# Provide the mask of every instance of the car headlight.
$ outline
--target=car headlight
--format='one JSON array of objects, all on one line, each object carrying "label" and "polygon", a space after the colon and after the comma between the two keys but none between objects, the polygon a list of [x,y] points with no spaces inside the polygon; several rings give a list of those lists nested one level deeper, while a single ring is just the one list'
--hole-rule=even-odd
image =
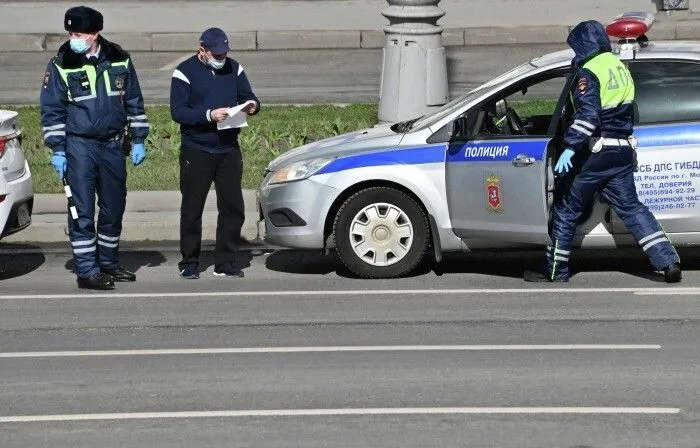
[{"label": "car headlight", "polygon": [[306,179],[330,163],[332,159],[324,158],[316,158],[318,159],[313,159],[296,162],[285,166],[279,169],[273,173],[269,181],[269,184],[276,184]]}]

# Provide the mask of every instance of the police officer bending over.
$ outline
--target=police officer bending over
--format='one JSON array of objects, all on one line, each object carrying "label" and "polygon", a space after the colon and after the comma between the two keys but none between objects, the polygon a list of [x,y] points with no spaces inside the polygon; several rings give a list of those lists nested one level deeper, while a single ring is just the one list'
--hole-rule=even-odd
[{"label": "police officer bending over", "polygon": [[[114,289],[114,281],[135,281],[136,276],[119,265],[118,250],[126,197],[126,166],[123,145],[127,123],[132,141],[131,158],[134,165],[142,163],[146,156],[144,144],[149,128],[139,83],[128,53],[99,35],[103,27],[103,15],[90,7],[81,6],[68,9],[63,23],[71,39],[60,47],[57,55],[49,63],[40,95],[41,117],[45,143],[53,152],[51,162],[61,179],[65,179],[71,188],[78,216],[74,221],[69,214],[68,227],[79,287],[91,289]],[[98,198],[99,213],[96,233],[94,219],[95,193]]]},{"label": "police officer bending over", "polygon": [[[636,143],[633,137],[633,104],[635,89],[632,78],[626,66],[612,53],[609,39],[603,25],[595,21],[587,21],[579,24],[570,33],[567,42],[576,54],[571,64],[576,76],[572,91],[574,116],[565,138],[566,148],[555,165],[555,173],[564,176],[565,190],[562,197],[555,202],[550,227],[551,245],[547,247],[544,272],[526,271],[524,280],[538,282],[567,282],[569,278],[569,259],[576,227],[591,204],[594,193],[599,192],[623,221],[656,269],[664,272],[666,282],[673,283],[681,281],[680,259],[665,233],[647,207],[639,201],[633,179]],[[568,173],[575,164],[575,172]]]}]

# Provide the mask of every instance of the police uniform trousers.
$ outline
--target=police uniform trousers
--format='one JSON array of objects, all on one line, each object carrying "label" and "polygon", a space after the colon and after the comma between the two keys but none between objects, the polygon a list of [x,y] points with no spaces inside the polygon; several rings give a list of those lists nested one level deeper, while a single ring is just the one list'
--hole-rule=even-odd
[{"label": "police uniform trousers", "polygon": [[547,247],[545,263],[546,273],[551,280],[569,279],[569,260],[575,231],[585,212],[589,210],[595,193],[598,191],[622,220],[657,270],[661,270],[671,264],[679,261],[678,255],[655,218],[646,206],[639,201],[634,182],[635,151],[628,146],[604,146],[599,153],[589,153],[579,172],[570,182],[570,186],[563,188],[563,196],[555,202],[553,216],[550,225],[550,233],[552,245]]},{"label": "police uniform trousers", "polygon": [[242,154],[238,148],[224,153],[212,153],[197,149],[182,147],[180,153],[180,188],[182,196],[180,230],[180,244],[182,260],[179,264],[181,270],[189,263],[198,263],[201,249],[202,229],[202,216],[206,200],[212,181],[214,182],[217,198],[218,217],[217,221],[214,263],[218,265],[234,261],[239,243],[241,230],[245,217],[241,182],[243,165]]},{"label": "police uniform trousers", "polygon": [[[73,252],[76,272],[79,277],[88,277],[99,273],[101,269],[115,269],[119,267],[118,250],[126,199],[126,181],[127,175],[125,157],[120,136],[104,140],[68,135],[66,149],[67,166],[66,179],[71,189],[78,217],[75,221],[68,214],[68,229]],[[95,210],[95,193],[97,193],[97,203],[99,210],[96,233],[94,220]]]}]

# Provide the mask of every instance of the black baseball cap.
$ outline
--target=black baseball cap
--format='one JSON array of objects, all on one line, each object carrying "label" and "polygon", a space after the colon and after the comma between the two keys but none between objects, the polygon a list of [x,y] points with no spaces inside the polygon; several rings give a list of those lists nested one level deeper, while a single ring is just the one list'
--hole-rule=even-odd
[{"label": "black baseball cap", "polygon": [[223,54],[230,51],[229,41],[224,31],[219,28],[209,28],[203,32],[200,38],[200,44],[205,48],[209,50],[214,54]]}]

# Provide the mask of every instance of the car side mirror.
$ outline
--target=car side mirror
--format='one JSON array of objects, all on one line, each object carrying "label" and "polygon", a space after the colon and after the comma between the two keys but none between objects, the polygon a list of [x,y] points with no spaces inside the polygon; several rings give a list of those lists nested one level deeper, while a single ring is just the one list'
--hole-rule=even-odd
[{"label": "car side mirror", "polygon": [[505,116],[507,112],[507,106],[505,100],[500,100],[496,102],[495,106],[496,112],[496,116],[500,118],[501,117]]},{"label": "car side mirror", "polygon": [[463,116],[454,120],[448,124],[447,131],[448,136],[450,141],[465,141],[469,139],[471,133],[469,127],[469,121],[467,116]]},{"label": "car side mirror", "polygon": [[436,132],[427,139],[427,143],[449,143],[455,141],[467,141],[472,138],[474,131],[470,130],[474,126],[475,116],[475,112],[470,112],[465,116],[459,117],[443,126]]},{"label": "car side mirror", "polygon": [[450,141],[454,140],[455,136],[456,136],[458,131],[457,127],[456,120],[449,123],[448,123],[446,131],[448,141]]}]

